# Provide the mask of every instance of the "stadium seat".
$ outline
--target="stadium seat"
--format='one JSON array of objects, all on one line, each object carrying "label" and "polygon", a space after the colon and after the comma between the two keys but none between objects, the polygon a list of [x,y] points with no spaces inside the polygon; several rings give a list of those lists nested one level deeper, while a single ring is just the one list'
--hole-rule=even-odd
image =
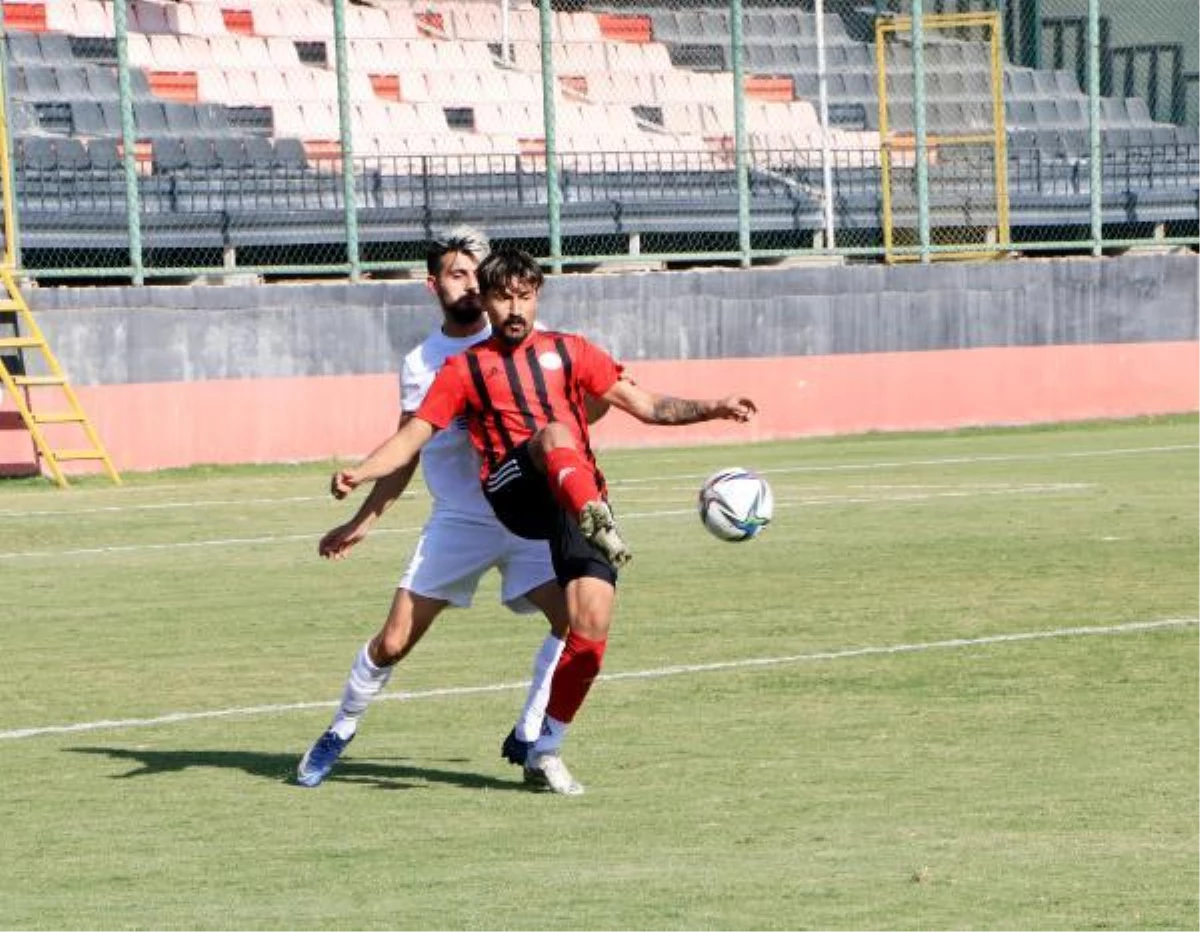
[{"label": "stadium seat", "polygon": [[34,135],[15,139],[13,145],[14,167],[20,172],[55,172],[58,168],[57,141],[55,137]]},{"label": "stadium seat", "polygon": [[18,100],[10,101],[7,116],[12,134],[20,136],[41,130],[40,119],[35,108],[29,102]]},{"label": "stadium seat", "polygon": [[190,165],[183,139],[178,137],[164,136],[157,138],[154,142],[152,150],[152,170],[157,173],[168,173],[182,171]]},{"label": "stadium seat", "polygon": [[146,34],[169,34],[175,32],[167,16],[167,5],[149,0],[131,0],[128,4],[130,28]]},{"label": "stadium seat", "polygon": [[378,39],[390,34],[389,20],[385,12],[372,7],[347,4],[345,8],[345,28],[347,38],[355,38]]},{"label": "stadium seat", "polygon": [[13,99],[20,99],[25,97],[27,89],[26,74],[26,66],[14,64],[9,62],[6,73],[6,87],[9,94]]},{"label": "stadium seat", "polygon": [[74,135],[87,137],[119,134],[121,125],[120,113],[116,102],[101,102],[93,100],[78,100],[70,102],[70,110],[72,131]]},{"label": "stadium seat", "polygon": [[268,37],[264,39],[248,37],[242,37],[239,41],[240,52],[249,61],[268,67],[282,69],[304,66],[296,42],[287,37]]},{"label": "stadium seat", "polygon": [[420,36],[411,8],[406,5],[393,4],[388,6],[385,11],[388,23],[387,37],[402,39],[414,39]]},{"label": "stadium seat", "polygon": [[7,47],[7,55],[10,62],[15,64],[40,65],[46,63],[37,34],[11,31],[4,37]]},{"label": "stadium seat", "polygon": [[22,69],[26,95],[31,98],[38,99],[56,99],[60,96],[59,85],[55,67],[50,65],[42,64],[28,65]]},{"label": "stadium seat", "polygon": [[308,167],[308,161],[305,149],[298,138],[285,137],[274,139],[274,149],[276,164],[287,169],[299,169]]},{"label": "stadium seat", "polygon": [[56,76],[60,92],[67,97],[80,98],[94,96],[89,73],[97,66],[77,65],[61,65],[56,68]]},{"label": "stadium seat", "polygon": [[181,0],[169,5],[167,14],[173,30],[181,34],[207,37],[227,34],[227,28],[220,8],[217,4],[206,2],[188,2]]},{"label": "stadium seat", "polygon": [[[140,138],[163,136],[169,133],[178,131],[170,126],[168,122],[168,107],[175,108],[183,108],[183,105],[173,103],[169,104],[155,101],[142,101],[134,103],[134,121],[137,134]],[[116,128],[121,126],[118,120]]]}]

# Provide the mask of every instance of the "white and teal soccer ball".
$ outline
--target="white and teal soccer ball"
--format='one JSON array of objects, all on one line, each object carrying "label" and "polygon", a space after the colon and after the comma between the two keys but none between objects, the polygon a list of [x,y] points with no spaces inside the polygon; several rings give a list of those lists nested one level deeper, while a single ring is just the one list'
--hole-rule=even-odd
[{"label": "white and teal soccer ball", "polygon": [[718,539],[729,542],[739,542],[752,539],[759,535],[771,520],[773,513],[773,494],[768,484],[761,476],[737,466],[717,471],[704,482],[699,493],[699,515],[706,529]]}]

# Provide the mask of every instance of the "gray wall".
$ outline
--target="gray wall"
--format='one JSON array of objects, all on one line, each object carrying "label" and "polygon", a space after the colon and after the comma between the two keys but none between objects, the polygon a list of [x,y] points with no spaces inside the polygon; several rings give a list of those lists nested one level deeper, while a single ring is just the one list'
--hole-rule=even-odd
[{"label": "gray wall", "polygon": [[[1031,260],[890,267],[875,265],[558,276],[548,280],[542,302],[542,319],[550,325],[584,332],[622,359],[684,359],[915,351],[981,347],[1197,340],[1197,256],[1147,255],[1109,259]],[[381,282],[358,284],[115,287],[31,289],[27,294],[54,349],[77,385],[394,372],[402,355],[423,338],[439,317],[423,282]]]}]

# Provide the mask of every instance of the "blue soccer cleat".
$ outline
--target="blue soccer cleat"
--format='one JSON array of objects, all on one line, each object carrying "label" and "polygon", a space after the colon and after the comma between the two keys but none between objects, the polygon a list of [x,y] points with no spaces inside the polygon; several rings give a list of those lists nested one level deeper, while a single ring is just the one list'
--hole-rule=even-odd
[{"label": "blue soccer cleat", "polygon": [[344,740],[331,730],[327,730],[309,749],[301,760],[297,769],[296,782],[303,787],[315,787],[320,785],[328,775],[347,746],[353,739],[353,735]]},{"label": "blue soccer cleat", "polygon": [[509,762],[517,766],[524,766],[530,749],[534,742],[519,739],[514,728],[504,740],[501,750],[501,756]]}]

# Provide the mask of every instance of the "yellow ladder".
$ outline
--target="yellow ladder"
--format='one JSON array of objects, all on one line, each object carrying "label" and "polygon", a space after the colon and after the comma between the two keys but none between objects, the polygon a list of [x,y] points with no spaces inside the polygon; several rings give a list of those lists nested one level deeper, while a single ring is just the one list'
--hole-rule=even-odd
[{"label": "yellow ladder", "polygon": [[[82,409],[77,396],[17,286],[12,269],[0,267],[4,289],[0,296],[0,334],[11,332],[10,336],[0,335],[0,383],[12,398],[43,462],[58,485],[63,488],[70,484],[60,465],[67,461],[98,461],[112,482],[120,484],[121,479],[93,426]],[[77,425],[87,441],[81,448],[54,448],[43,428],[47,425]],[[56,410],[44,411],[32,402],[36,394],[39,399],[58,393],[60,400],[54,403],[47,397],[45,401],[56,405]],[[27,366],[38,356],[41,362]],[[28,374],[33,369],[44,374]]]}]

